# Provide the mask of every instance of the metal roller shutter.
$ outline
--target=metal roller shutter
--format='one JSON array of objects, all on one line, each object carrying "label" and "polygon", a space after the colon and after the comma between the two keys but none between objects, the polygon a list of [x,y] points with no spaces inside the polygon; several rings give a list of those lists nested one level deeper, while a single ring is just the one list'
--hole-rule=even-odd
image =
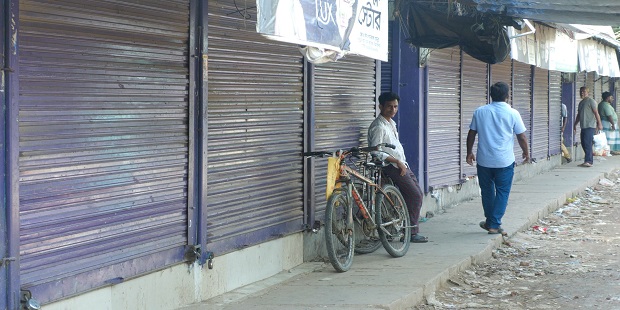
[{"label": "metal roller shutter", "polygon": [[586,86],[588,87],[589,91],[589,97],[595,100],[595,102],[599,96],[600,98],[600,95],[597,96],[596,94],[597,92],[595,88],[595,72],[587,72],[586,77]]},{"label": "metal roller shutter", "polygon": [[615,94],[614,97],[614,103],[616,108],[617,114],[620,114],[620,105],[618,102],[619,99],[620,101],[620,78],[615,78],[614,85]]},{"label": "metal roller shutter", "polygon": [[393,29],[394,27],[398,27],[398,24],[390,20],[388,30],[388,58],[387,62],[381,62],[381,92],[392,92],[392,51],[393,41],[392,43]]},{"label": "metal roller shutter", "polygon": [[580,94],[579,92],[581,87],[586,86],[586,72],[578,72],[580,73],[576,73],[575,81],[576,85],[576,102],[577,104],[581,101]]},{"label": "metal roller shutter", "polygon": [[19,113],[20,149],[20,272],[22,287],[30,290],[42,304],[182,261],[187,238],[189,127],[188,70],[189,1],[120,2],[116,1],[44,1],[20,0],[20,109]]},{"label": "metal roller shutter", "polygon": [[[550,155],[556,155],[561,153],[560,142],[561,144],[561,129],[562,119],[561,115],[562,93],[562,87],[561,72],[555,71],[550,71],[549,74],[549,145]],[[569,123],[567,123],[567,127],[569,127]],[[569,128],[566,130],[573,130]],[[571,117],[570,113],[568,117]]]},{"label": "metal roller shutter", "polygon": [[497,82],[503,82],[507,83],[510,87],[512,93],[512,60],[508,59],[501,63],[491,65],[491,85]]},{"label": "metal roller shutter", "polygon": [[[531,110],[531,104],[532,98],[531,94],[532,88],[532,71],[530,65],[516,61],[513,62],[513,73],[514,85],[512,95],[512,105],[520,114],[527,130],[526,134],[531,148],[533,139],[532,132],[532,124],[531,119],[532,115]],[[518,143],[518,141],[515,136],[514,149],[516,164],[522,163],[522,151]],[[534,150],[530,150],[531,153]]]},{"label": "metal roller shutter", "polygon": [[598,76],[595,80],[594,86],[595,90],[594,92],[595,96],[595,100],[598,102],[602,101],[602,92],[604,91],[603,88],[603,78],[605,77]]},{"label": "metal roller shutter", "polygon": [[549,71],[546,69],[535,67],[534,78],[534,85],[533,89],[534,93],[532,106],[533,110],[532,112],[533,116],[532,139],[531,146],[532,144],[531,157],[538,161],[546,160],[549,153],[549,92]]},{"label": "metal roller shutter", "polygon": [[[463,52],[462,67],[462,83],[461,87],[462,92],[461,103],[462,123],[461,142],[461,162],[463,166],[463,177],[476,175],[476,167],[466,164],[466,144],[470,123],[475,109],[488,103],[488,81],[487,64],[476,59]],[[476,139],[473,150],[476,151],[477,143],[478,139]]]},{"label": "metal roller shutter", "polygon": [[256,33],[256,6],[239,9],[238,1],[231,0],[209,1],[209,46],[208,102],[207,169],[207,245],[210,251],[220,254],[273,239],[302,229],[303,217],[303,173],[301,156],[303,136],[303,59],[296,46],[267,39]]},{"label": "metal roller shutter", "polygon": [[428,114],[427,118],[428,142],[428,185],[434,187],[457,184],[461,182],[461,157],[459,153],[454,151],[461,148],[460,92],[461,56],[460,49],[457,47],[434,50],[429,57],[428,66]]},{"label": "metal roller shutter", "polygon": [[[348,55],[344,58],[332,63],[319,64],[315,66],[314,90],[315,112],[315,150],[327,150],[346,149],[356,146],[366,146],[368,128],[374,119],[377,111],[375,100],[376,92],[376,61],[370,58],[352,55]],[[327,159],[315,160],[315,187],[317,218],[322,219],[326,201],[325,196]]]}]

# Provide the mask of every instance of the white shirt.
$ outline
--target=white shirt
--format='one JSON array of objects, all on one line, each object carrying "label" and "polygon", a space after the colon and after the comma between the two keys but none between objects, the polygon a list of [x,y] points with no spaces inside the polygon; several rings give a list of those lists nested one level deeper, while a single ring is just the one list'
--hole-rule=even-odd
[{"label": "white shirt", "polygon": [[469,129],[476,131],[478,135],[478,142],[476,158],[478,165],[488,168],[505,168],[515,162],[514,148],[514,136],[525,132],[526,128],[518,111],[505,102],[494,102],[477,108],[474,113]]},{"label": "white shirt", "polygon": [[[405,156],[404,150],[398,138],[398,133],[396,127],[396,123],[390,119],[389,121],[383,116],[379,115],[370,125],[368,131],[368,146],[375,146],[381,143],[387,143],[395,145],[395,149],[384,147],[380,147],[379,150],[384,151],[375,153],[376,156],[382,160],[386,160],[390,156],[391,156],[403,163],[408,167]],[[397,164],[392,163],[393,166],[397,167]]]}]

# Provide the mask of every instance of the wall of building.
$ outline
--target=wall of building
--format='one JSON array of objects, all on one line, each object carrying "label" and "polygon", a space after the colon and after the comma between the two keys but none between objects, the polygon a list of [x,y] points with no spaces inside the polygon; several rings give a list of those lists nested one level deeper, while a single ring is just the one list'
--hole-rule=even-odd
[{"label": "wall of building", "polygon": [[54,310],[87,309],[94,310],[125,309],[176,309],[185,305],[196,303],[273,276],[284,270],[288,270],[303,263],[302,233],[298,233],[214,258],[212,269],[196,264],[180,264],[117,284],[102,288],[70,298],[43,306],[45,310]]}]

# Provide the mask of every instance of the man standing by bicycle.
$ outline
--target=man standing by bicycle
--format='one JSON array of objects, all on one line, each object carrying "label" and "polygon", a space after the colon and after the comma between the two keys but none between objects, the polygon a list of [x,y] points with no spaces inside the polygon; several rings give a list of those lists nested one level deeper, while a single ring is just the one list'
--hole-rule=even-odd
[{"label": "man standing by bicycle", "polygon": [[384,92],[379,97],[379,107],[381,114],[370,125],[368,131],[368,140],[369,146],[375,146],[382,143],[388,143],[394,145],[395,149],[381,147],[380,151],[376,155],[379,159],[392,163],[384,168],[384,172],[399,188],[407,205],[413,227],[410,241],[414,243],[423,243],[428,242],[428,238],[419,234],[419,227],[418,227],[423,196],[423,193],[414,174],[410,169],[405,157],[404,150],[398,138],[398,134],[395,123],[392,119],[397,113],[400,99],[397,94],[390,92]]}]

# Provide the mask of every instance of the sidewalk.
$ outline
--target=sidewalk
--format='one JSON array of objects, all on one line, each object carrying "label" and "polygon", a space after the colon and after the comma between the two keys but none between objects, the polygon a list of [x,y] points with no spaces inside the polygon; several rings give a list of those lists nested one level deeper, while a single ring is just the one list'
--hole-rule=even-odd
[{"label": "sidewalk", "polygon": [[[424,297],[446,282],[448,278],[476,263],[489,259],[493,249],[501,244],[503,236],[489,235],[477,225],[483,218],[480,197],[472,200],[447,209],[445,213],[436,216],[421,224],[421,232],[430,238],[430,242],[425,244],[413,244],[407,255],[401,258],[391,258],[382,248],[372,254],[356,255],[351,269],[344,273],[336,273],[329,263],[306,263],[270,278],[211,299],[203,303],[181,308],[182,310],[229,309],[406,309],[424,301]],[[603,158],[595,157],[595,166],[590,168],[578,167],[579,161],[563,165],[553,170],[513,184],[507,212],[503,220],[503,227],[510,236],[516,232],[527,228],[563,204],[567,199],[596,184],[607,173],[620,167],[620,156]]]}]

